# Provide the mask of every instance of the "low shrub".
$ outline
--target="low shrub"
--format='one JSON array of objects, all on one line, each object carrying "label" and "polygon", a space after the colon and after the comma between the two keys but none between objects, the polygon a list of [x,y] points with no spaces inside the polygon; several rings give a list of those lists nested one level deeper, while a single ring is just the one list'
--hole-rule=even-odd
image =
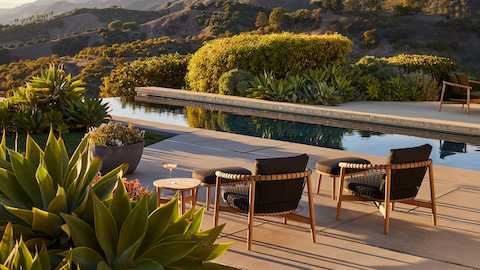
[{"label": "low shrub", "polygon": [[439,80],[446,77],[450,72],[454,71],[457,67],[456,61],[453,59],[445,57],[429,55],[417,55],[401,54],[396,56],[386,57],[379,57],[366,56],[360,59],[357,63],[357,65],[363,65],[369,68],[374,68],[379,69],[387,67],[388,68],[397,68],[404,72],[422,72],[430,74],[436,79]]},{"label": "low shrub", "polygon": [[261,74],[265,71],[269,72],[278,77],[284,77],[289,73],[298,73],[308,69],[314,69],[329,64],[342,63],[352,50],[352,42],[347,38],[339,34],[323,35],[313,35],[285,33],[264,35],[254,34],[242,34],[227,38],[217,39],[207,43],[194,54],[188,66],[187,81],[189,89],[194,91],[218,93],[218,81],[225,72],[234,69],[240,69],[250,72],[255,75]]},{"label": "low shrub", "polygon": [[396,72],[394,71],[390,73],[383,71],[382,73],[372,74],[366,72],[358,71],[356,76],[354,85],[362,95],[362,99],[378,101],[432,101],[438,99],[439,89],[439,83],[432,75],[421,72]]},{"label": "low shrub", "polygon": [[255,77],[249,72],[237,69],[233,69],[224,73],[220,78],[218,84],[219,82],[219,93],[225,95],[246,96],[247,92],[250,87],[250,83]]},{"label": "low shrub", "polygon": [[185,86],[185,78],[189,56],[174,54],[168,54],[136,61],[118,66],[112,71],[110,75],[104,78],[100,93],[101,97],[124,96],[135,96],[135,87],[150,86],[157,86],[180,89]]}]

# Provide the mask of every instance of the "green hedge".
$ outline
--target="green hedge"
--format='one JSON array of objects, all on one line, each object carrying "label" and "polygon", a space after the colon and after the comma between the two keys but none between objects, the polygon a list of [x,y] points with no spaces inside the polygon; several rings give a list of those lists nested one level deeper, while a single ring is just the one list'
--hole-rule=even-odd
[{"label": "green hedge", "polygon": [[194,54],[188,66],[188,71],[186,79],[190,90],[202,92],[218,92],[218,81],[222,74],[233,69],[242,69],[256,75],[261,74],[265,71],[272,72],[275,76],[284,77],[289,73],[297,73],[309,69],[319,68],[327,64],[342,63],[352,50],[352,41],[340,34],[318,35],[282,33],[264,35],[252,34],[242,34],[228,38],[217,39],[207,43]]},{"label": "green hedge", "polygon": [[114,69],[110,75],[104,78],[100,93],[102,97],[123,96],[135,96],[135,87],[150,86],[157,86],[173,88],[182,88],[185,84],[185,77],[189,56],[174,54],[169,54],[156,57],[148,58],[121,65]]},{"label": "green hedge", "polygon": [[446,76],[457,68],[457,64],[455,60],[450,58],[438,56],[428,55],[401,54],[396,56],[386,57],[380,57],[366,56],[360,59],[357,63],[359,65],[381,68],[383,66],[387,66],[400,69],[404,72],[421,72],[431,74],[435,79],[440,80]]}]

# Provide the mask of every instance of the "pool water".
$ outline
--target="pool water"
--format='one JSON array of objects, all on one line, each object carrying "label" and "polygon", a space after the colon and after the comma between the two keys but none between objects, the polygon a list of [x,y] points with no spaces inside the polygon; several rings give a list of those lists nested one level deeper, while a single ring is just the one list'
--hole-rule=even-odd
[{"label": "pool water", "polygon": [[480,170],[480,137],[469,138],[469,143],[464,142],[456,136],[449,137],[444,135],[440,136],[442,139],[432,139],[439,136],[413,136],[375,131],[371,129],[367,130],[355,129],[353,123],[351,128],[343,124],[342,127],[276,119],[248,115],[248,113],[234,113],[211,109],[207,109],[203,106],[186,103],[182,107],[178,101],[172,102],[165,100],[163,105],[144,104],[132,101],[128,101],[117,98],[104,99],[109,103],[112,115],[175,125],[221,131],[258,137],[285,141],[330,148],[381,156],[387,156],[391,148],[400,148],[416,146],[423,144],[429,144],[433,146],[432,159],[435,163],[465,169]]}]

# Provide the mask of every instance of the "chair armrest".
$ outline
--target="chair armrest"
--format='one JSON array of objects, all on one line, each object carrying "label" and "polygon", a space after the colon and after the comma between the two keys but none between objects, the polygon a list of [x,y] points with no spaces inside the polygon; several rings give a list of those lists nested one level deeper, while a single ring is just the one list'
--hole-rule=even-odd
[{"label": "chair armrest", "polygon": [[443,84],[446,85],[458,87],[466,89],[466,90],[471,89],[473,88],[470,86],[460,84],[448,82],[447,81],[443,81]]},{"label": "chair armrest", "polygon": [[269,181],[286,180],[290,180],[308,177],[312,174],[309,170],[302,172],[282,174],[270,175],[248,175],[232,174],[226,173],[219,171],[216,172],[216,176],[222,179],[234,181]]},{"label": "chair armrest", "polygon": [[350,169],[371,170],[389,170],[387,169],[396,170],[409,169],[416,168],[420,168],[427,167],[432,165],[432,161],[430,158],[429,160],[417,162],[408,163],[396,164],[367,164],[345,163],[343,162],[339,164],[340,169],[341,168]]},{"label": "chair armrest", "polygon": [[340,168],[350,169],[367,170],[383,170],[388,169],[389,165],[387,164],[368,164],[350,163],[343,162],[339,163],[339,165]]},{"label": "chair armrest", "polygon": [[408,169],[419,168],[423,168],[428,167],[432,165],[432,161],[430,158],[429,160],[417,162],[408,163],[396,164],[392,164],[390,165],[392,170],[399,170]]},{"label": "chair armrest", "polygon": [[474,80],[469,80],[469,83],[480,85],[480,81]]}]

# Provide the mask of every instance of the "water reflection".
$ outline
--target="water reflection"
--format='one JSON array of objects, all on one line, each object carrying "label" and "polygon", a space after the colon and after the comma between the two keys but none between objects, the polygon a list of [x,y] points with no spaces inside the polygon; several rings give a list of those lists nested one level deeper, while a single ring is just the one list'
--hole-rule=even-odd
[{"label": "water reflection", "polygon": [[454,142],[448,141],[440,141],[440,159],[444,159],[449,156],[454,155],[458,153],[467,153],[467,144],[463,143]]},{"label": "water reflection", "polygon": [[354,131],[349,129],[291,122],[279,120],[267,119],[253,116],[248,117],[215,111],[211,111],[196,107],[185,107],[185,115],[189,126],[197,128],[209,129],[241,134],[258,137],[306,144],[344,150],[342,143],[345,134],[350,134]]}]

